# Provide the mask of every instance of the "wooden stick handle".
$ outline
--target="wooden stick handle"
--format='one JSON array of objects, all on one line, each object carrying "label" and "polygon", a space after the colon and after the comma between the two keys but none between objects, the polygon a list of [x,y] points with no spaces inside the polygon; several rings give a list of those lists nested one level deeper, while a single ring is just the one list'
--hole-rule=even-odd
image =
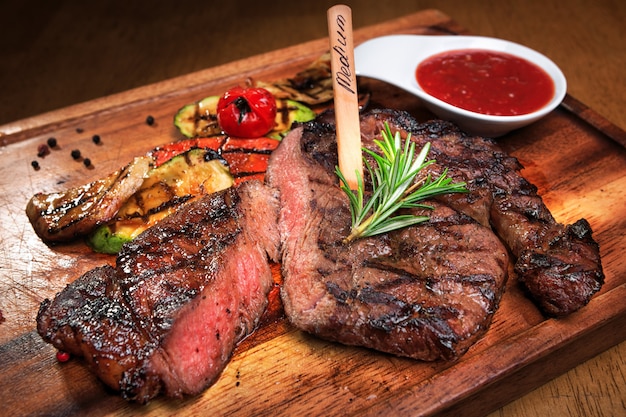
[{"label": "wooden stick handle", "polygon": [[363,168],[359,119],[359,110],[354,61],[354,49],[352,29],[352,18],[351,9],[345,5],[336,5],[327,10],[328,29],[330,41],[331,65],[333,80],[334,101],[339,167],[345,178],[348,186],[354,191],[357,187],[357,174],[363,176]]}]

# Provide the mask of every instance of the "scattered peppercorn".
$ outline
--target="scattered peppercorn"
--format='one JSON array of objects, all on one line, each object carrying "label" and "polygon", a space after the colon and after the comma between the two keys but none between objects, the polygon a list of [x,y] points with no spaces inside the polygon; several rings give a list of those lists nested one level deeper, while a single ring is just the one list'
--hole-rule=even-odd
[{"label": "scattered peppercorn", "polygon": [[76,149],[75,149],[71,151],[71,155],[73,159],[77,160],[80,159],[81,155],[81,154],[80,150]]},{"label": "scattered peppercorn", "polygon": [[63,363],[69,361],[70,357],[70,354],[66,352],[62,351],[57,351],[56,356],[56,357],[58,361]]},{"label": "scattered peppercorn", "polygon": [[153,116],[149,115],[146,119],[146,123],[151,126],[152,125],[154,124],[155,120]]},{"label": "scattered peppercorn", "polygon": [[50,137],[47,141],[48,146],[51,148],[55,148],[57,146],[57,142],[56,138],[52,137]]},{"label": "scattered peppercorn", "polygon": [[49,154],[50,152],[48,145],[44,144],[42,144],[38,146],[37,151],[37,156],[42,157],[43,157]]},{"label": "scattered peppercorn", "polygon": [[92,139],[93,143],[98,144],[102,143],[101,142],[101,139],[99,135],[96,134],[92,136]]},{"label": "scattered peppercorn", "polygon": [[31,165],[35,170],[39,170],[40,167],[38,162],[35,160],[34,159],[31,163]]},{"label": "scattered peppercorn", "polygon": [[89,158],[85,158],[83,161],[83,164],[86,166],[84,167],[89,167],[91,164],[91,162]]}]

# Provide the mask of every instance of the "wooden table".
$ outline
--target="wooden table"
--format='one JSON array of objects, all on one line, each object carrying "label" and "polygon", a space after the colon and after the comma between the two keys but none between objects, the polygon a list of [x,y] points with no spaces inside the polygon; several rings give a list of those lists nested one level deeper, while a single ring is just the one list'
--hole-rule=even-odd
[{"label": "wooden table", "polygon": [[[0,124],[20,125],[19,119],[148,84],[286,46],[325,37],[325,10],[332,2],[318,2],[314,5],[296,5],[278,1],[269,6],[245,5],[199,8],[197,2],[168,8],[139,2],[124,5],[124,9],[101,5],[79,6],[60,2],[57,7],[44,2],[36,10],[17,2],[7,5],[2,17],[0,88]],[[501,37],[528,45],[551,57],[563,70],[568,78],[570,94],[622,129],[626,129],[624,106],[626,51],[623,46],[626,6],[621,2],[600,1],[590,4],[582,0],[569,2],[553,1],[483,2],[480,6],[463,1],[395,1],[390,8],[377,1],[351,2],[356,28],[432,7],[440,9],[473,34]],[[619,415],[625,413],[625,374],[626,342],[610,349],[493,413],[500,416],[555,415]]]}]

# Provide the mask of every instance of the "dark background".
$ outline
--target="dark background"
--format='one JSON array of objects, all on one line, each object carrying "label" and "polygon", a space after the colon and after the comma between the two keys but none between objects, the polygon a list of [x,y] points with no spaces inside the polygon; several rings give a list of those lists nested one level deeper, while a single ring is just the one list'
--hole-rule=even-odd
[{"label": "dark background", "polygon": [[[329,1],[246,1],[242,0],[214,1],[154,1],[0,0],[0,124],[184,74],[309,40],[326,37],[326,9],[337,2]],[[624,128],[623,108],[603,108],[604,96],[626,91],[624,78],[611,73],[607,68],[626,68],[626,49],[623,45],[626,34],[626,3],[622,0],[518,0],[500,1],[442,0],[435,1],[419,0],[358,0],[344,2],[352,7],[354,27],[360,27],[429,8],[437,8],[452,17],[474,34],[500,37],[528,45],[551,57],[566,73],[572,94]],[[582,80],[592,86],[586,90],[579,86]]]}]

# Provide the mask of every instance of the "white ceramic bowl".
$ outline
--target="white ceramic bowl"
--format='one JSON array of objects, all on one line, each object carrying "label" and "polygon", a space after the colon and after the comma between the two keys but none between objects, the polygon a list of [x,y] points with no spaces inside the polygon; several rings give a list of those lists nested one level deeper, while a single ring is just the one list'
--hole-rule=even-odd
[{"label": "white ceramic bowl", "polygon": [[[354,50],[356,74],[384,81],[401,88],[419,97],[430,111],[440,118],[454,122],[462,129],[471,134],[490,137],[497,137],[536,121],[552,111],[560,104],[566,94],[567,84],[564,75],[555,63],[545,56],[527,47],[511,42],[495,38],[471,36],[434,36],[412,35],[391,35],[372,39],[357,46]],[[548,103],[538,110],[524,115],[504,116],[487,115],[470,111],[451,105],[428,94],[419,86],[415,74],[418,64],[426,58],[439,53],[459,49],[482,49],[508,53],[525,59],[541,67],[552,79],[555,89],[554,95]]]}]

